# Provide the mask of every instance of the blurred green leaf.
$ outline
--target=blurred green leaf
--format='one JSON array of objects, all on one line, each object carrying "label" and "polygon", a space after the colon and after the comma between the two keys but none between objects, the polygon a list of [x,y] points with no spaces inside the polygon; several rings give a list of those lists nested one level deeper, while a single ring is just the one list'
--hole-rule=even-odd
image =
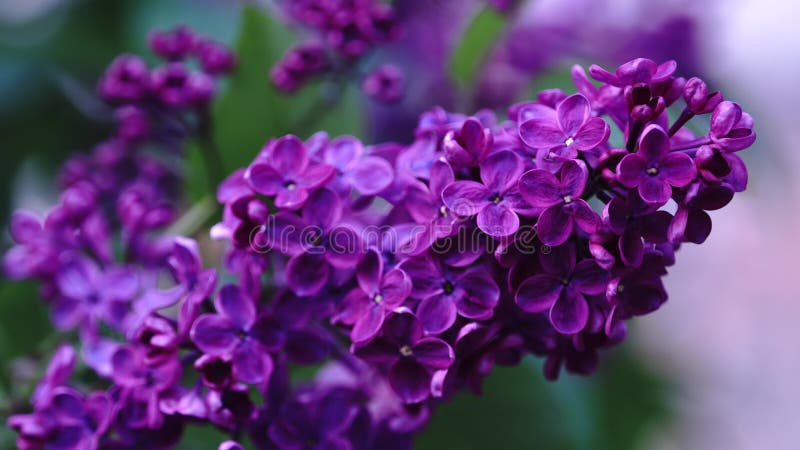
[{"label": "blurred green leaf", "polygon": [[546,382],[541,374],[541,362],[529,358],[523,365],[513,368],[496,368],[485,384],[483,397],[477,397],[470,394],[460,394],[452,401],[437,408],[430,425],[418,439],[415,448],[422,450],[449,448],[464,450],[495,448],[510,450],[621,450],[641,448],[644,437],[649,429],[665,419],[667,415],[665,383],[629,353],[622,351],[603,361],[598,373],[588,379],[564,374],[556,383]]},{"label": "blurred green leaf", "polygon": [[301,103],[308,100],[298,96],[290,96],[280,92],[269,82],[268,74],[270,69],[292,42],[292,33],[283,25],[253,6],[246,6],[243,11],[242,22],[236,49],[239,63],[235,73],[230,77],[227,90],[216,104],[213,112],[214,138],[224,164],[224,172],[228,173],[248,163],[268,138],[285,134],[292,124]]},{"label": "blurred green leaf", "polygon": [[[31,353],[52,331],[46,308],[37,291],[35,282],[20,282],[5,280],[0,285],[0,359],[4,365],[14,358]],[[7,376],[8,372],[4,370],[2,375]]]},{"label": "blurred green leaf", "polygon": [[484,8],[474,19],[464,34],[451,59],[450,68],[451,76],[462,86],[470,86],[474,81],[479,67],[484,60],[488,52],[497,38],[503,30],[506,23],[506,17],[490,8]]}]

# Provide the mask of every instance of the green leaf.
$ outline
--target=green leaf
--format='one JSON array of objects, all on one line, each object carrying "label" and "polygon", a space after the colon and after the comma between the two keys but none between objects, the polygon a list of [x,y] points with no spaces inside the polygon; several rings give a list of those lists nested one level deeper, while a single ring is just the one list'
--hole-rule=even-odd
[{"label": "green leaf", "polygon": [[463,87],[470,86],[474,81],[479,67],[484,60],[492,45],[505,27],[506,17],[489,8],[484,8],[474,19],[464,34],[461,41],[452,56],[450,67],[451,77]]},{"label": "green leaf", "polygon": [[293,41],[291,31],[254,6],[246,6],[243,11],[241,27],[237,45],[238,67],[229,80],[227,90],[215,105],[213,112],[213,135],[224,166],[224,172],[229,173],[239,167],[246,165],[269,138],[282,135],[288,132],[300,105],[309,100],[301,93],[288,95],[278,91],[270,82],[268,76],[269,70]]}]

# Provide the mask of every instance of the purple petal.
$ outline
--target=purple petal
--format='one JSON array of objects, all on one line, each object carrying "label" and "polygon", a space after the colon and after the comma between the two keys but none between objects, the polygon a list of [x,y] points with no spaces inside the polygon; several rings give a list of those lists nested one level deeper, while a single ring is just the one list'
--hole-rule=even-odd
[{"label": "purple petal", "polygon": [[694,162],[689,156],[683,153],[671,153],[664,158],[659,165],[659,172],[666,181],[670,184],[677,187],[683,187],[690,183],[696,176],[696,170]]},{"label": "purple petal", "polygon": [[571,244],[564,245],[552,248],[549,254],[540,253],[540,263],[545,272],[562,277],[572,273],[576,263],[576,252],[575,245]]},{"label": "purple petal", "polygon": [[564,163],[560,171],[561,185],[562,193],[570,196],[576,199],[583,193],[588,177],[588,170],[586,166],[582,161],[576,160],[569,160]]},{"label": "purple petal", "polygon": [[580,261],[575,267],[573,272],[572,279],[570,286],[579,292],[590,295],[597,295],[605,292],[609,281],[609,273],[599,265],[597,261],[589,259]]},{"label": "purple petal", "polygon": [[320,291],[327,281],[330,273],[330,265],[326,262],[326,258],[320,254],[302,253],[291,258],[287,264],[286,269],[286,276],[289,287],[299,296],[305,297],[314,295]]},{"label": "purple petal", "polygon": [[274,196],[283,189],[284,179],[284,174],[279,172],[267,163],[261,162],[250,166],[245,175],[247,180],[254,191],[265,196]]},{"label": "purple petal", "polygon": [[569,213],[578,227],[587,233],[591,234],[596,232],[601,223],[601,220],[598,214],[591,208],[587,202],[582,199],[577,199],[566,205],[562,208]]},{"label": "purple petal", "polygon": [[373,195],[382,191],[392,183],[394,175],[392,167],[385,159],[378,157],[364,157],[350,166],[347,175],[347,179],[357,191],[363,195]]},{"label": "purple petal", "polygon": [[422,337],[423,333],[422,325],[416,316],[411,311],[406,308],[401,308],[389,315],[385,322],[383,329],[383,333],[386,338],[399,343],[412,344],[417,341]]},{"label": "purple petal", "polygon": [[517,290],[515,300],[518,306],[524,311],[531,313],[537,313],[546,311],[551,308],[554,303],[558,298],[563,288],[563,284],[559,278],[552,275],[544,274],[539,274],[527,279],[521,284]]},{"label": "purple petal", "polygon": [[689,210],[686,228],[684,234],[687,241],[697,244],[700,244],[704,242],[711,232],[712,226],[712,222],[710,216],[704,211],[694,208]]},{"label": "purple petal", "polygon": [[412,282],[412,290],[411,295],[417,298],[424,298],[442,292],[443,277],[439,268],[429,257],[415,257],[407,259],[401,263],[399,267],[405,272]]},{"label": "purple petal", "polygon": [[531,206],[539,208],[544,208],[561,203],[561,185],[554,175],[548,171],[540,169],[534,169],[523,174],[519,182],[519,193]]},{"label": "purple petal", "polygon": [[392,342],[379,336],[365,345],[359,346],[355,346],[352,350],[354,355],[368,362],[376,364],[382,364],[391,363],[400,358],[399,348]]},{"label": "purple petal", "polygon": [[63,266],[56,276],[56,283],[61,294],[70,298],[77,300],[85,300],[95,293],[94,286],[91,285],[92,281],[88,272],[96,272],[97,268],[89,269],[90,263],[87,263],[82,260],[75,260]]},{"label": "purple petal", "polygon": [[239,344],[236,348],[233,355],[232,363],[233,377],[240,381],[249,384],[260,384],[269,379],[273,369],[272,360],[267,351],[251,339],[246,339]]},{"label": "purple petal", "polygon": [[642,180],[638,187],[638,191],[642,199],[646,202],[656,204],[664,204],[669,200],[672,194],[672,190],[669,184],[657,176],[645,176]]},{"label": "purple petal", "polygon": [[376,336],[384,322],[384,310],[378,305],[373,303],[363,309],[350,334],[352,341],[356,344],[360,344],[368,341],[372,339]]},{"label": "purple petal", "polygon": [[589,316],[589,308],[588,304],[583,296],[568,287],[553,305],[550,311],[550,320],[556,330],[563,334],[574,334],[579,332],[585,327],[588,322]]},{"label": "purple petal", "polygon": [[626,266],[637,267],[641,264],[644,252],[644,245],[640,234],[632,229],[625,229],[619,239],[618,243],[621,259]]},{"label": "purple petal", "polygon": [[489,198],[490,192],[485,186],[477,182],[471,181],[455,181],[447,186],[442,193],[442,199],[445,204],[454,214],[465,217],[477,214],[483,207],[489,203]]},{"label": "purple petal", "polygon": [[591,77],[600,82],[610,84],[615,86],[621,83],[617,76],[611,73],[599,66],[595,65],[591,65],[589,68],[589,73]]},{"label": "purple petal", "polygon": [[12,214],[9,231],[13,240],[17,243],[21,244],[32,243],[41,235],[42,227],[37,217],[32,213],[22,210],[18,210]]},{"label": "purple petal", "polygon": [[656,163],[660,161],[668,154],[670,147],[670,142],[667,134],[659,125],[651,124],[645,128],[639,140],[639,147],[637,153],[649,163]]},{"label": "purple petal", "polygon": [[428,183],[430,191],[435,198],[440,198],[444,188],[455,180],[453,171],[449,164],[441,160],[437,160],[432,164]]},{"label": "purple petal", "polygon": [[279,190],[275,198],[275,206],[283,209],[294,210],[301,207],[305,203],[308,198],[309,194],[308,190],[296,186],[294,189],[290,189],[284,188]]},{"label": "purple petal", "polygon": [[720,137],[725,136],[735,127],[742,117],[742,110],[740,106],[734,102],[728,101],[723,101],[716,107],[711,116],[710,132],[714,136]]},{"label": "purple petal", "polygon": [[139,387],[141,383],[146,376],[146,368],[138,354],[130,347],[126,346],[121,346],[111,355],[112,375],[114,382],[126,387]]},{"label": "purple petal", "polygon": [[51,318],[56,328],[63,330],[71,329],[80,323],[85,317],[86,312],[83,306],[83,300],[80,300],[67,297],[57,297],[53,302],[51,309]]},{"label": "purple petal", "polygon": [[444,370],[450,367],[454,361],[455,357],[453,349],[443,340],[433,337],[426,337],[417,342],[412,348],[413,356],[420,364],[432,370]]},{"label": "purple petal", "polygon": [[363,145],[357,138],[350,136],[340,136],[331,141],[324,152],[324,161],[329,164],[343,171],[350,163],[359,159],[363,152]]},{"label": "purple petal", "polygon": [[438,334],[450,328],[455,322],[457,314],[455,305],[451,299],[443,295],[434,295],[423,300],[419,305],[417,309],[417,314],[422,324],[424,331],[428,334]]},{"label": "purple petal", "polygon": [[497,204],[490,203],[483,208],[477,215],[477,224],[480,229],[490,236],[495,237],[501,237],[510,235],[517,231],[520,223],[519,218],[515,212],[511,210],[509,206],[503,203]]},{"label": "purple petal", "polygon": [[558,126],[552,118],[533,118],[522,123],[519,127],[520,137],[525,144],[533,148],[549,148],[564,144],[567,137],[564,133]]},{"label": "purple petal", "polygon": [[302,216],[307,224],[320,227],[323,231],[328,230],[340,220],[342,215],[342,208],[341,201],[338,195],[331,190],[326,188],[322,188],[311,195],[302,210]]},{"label": "purple petal", "polygon": [[385,308],[393,308],[400,305],[410,295],[412,288],[412,283],[410,278],[401,269],[393,269],[385,274],[380,290],[383,296],[383,303]]},{"label": "purple petal", "polygon": [[464,295],[459,298],[456,302],[457,309],[459,314],[467,318],[478,320],[484,320],[491,317],[500,297],[500,290],[496,283],[489,274],[478,270],[471,270],[458,279],[457,284],[459,289],[463,290]]},{"label": "purple petal", "polygon": [[588,101],[582,94],[573,94],[560,102],[556,108],[559,124],[565,136],[574,138],[578,130],[589,117],[590,111],[590,106]]},{"label": "purple petal", "polygon": [[303,172],[308,164],[308,153],[303,142],[294,136],[288,135],[275,141],[268,156],[270,164],[277,173],[281,174],[285,177],[289,177]]},{"label": "purple petal", "polygon": [[389,370],[388,378],[393,389],[400,397],[404,403],[410,404],[422,402],[430,396],[432,376],[425,367],[412,358],[403,358],[394,364]]},{"label": "purple petal", "polygon": [[254,302],[249,297],[245,296],[241,289],[235,285],[225,285],[220,290],[215,299],[215,306],[218,313],[227,318],[230,322],[241,330],[249,330],[256,318],[256,308]]},{"label": "purple petal", "polygon": [[610,127],[603,119],[595,117],[590,119],[583,124],[576,134],[572,146],[579,150],[584,151],[592,149],[604,143],[610,137]]},{"label": "purple petal", "polygon": [[380,288],[381,279],[383,274],[383,261],[377,250],[370,249],[365,255],[361,262],[357,265],[357,278],[359,286],[366,293],[371,296],[378,292]]},{"label": "purple petal", "polygon": [[628,154],[620,162],[617,169],[618,174],[616,179],[624,186],[630,188],[636,187],[641,183],[642,179],[646,177],[645,168],[647,164],[644,158],[637,154]]},{"label": "purple petal", "polygon": [[573,218],[565,212],[562,205],[553,205],[545,210],[540,216],[536,225],[536,230],[541,241],[548,246],[558,246],[565,242],[569,237],[573,230]]},{"label": "purple petal", "polygon": [[326,164],[318,164],[309,167],[301,174],[297,175],[294,180],[298,185],[308,189],[315,189],[329,182],[335,174],[335,168]]},{"label": "purple petal", "polygon": [[192,340],[197,346],[203,352],[212,356],[222,356],[229,355],[237,345],[239,341],[238,334],[240,330],[228,319],[218,314],[204,314],[196,319],[191,329],[190,334]]},{"label": "purple petal", "polygon": [[361,260],[364,254],[363,245],[356,231],[349,226],[344,225],[340,225],[332,228],[329,233],[327,247],[324,254],[326,260],[334,267],[340,269],[347,269],[355,267]]},{"label": "purple petal", "polygon": [[480,177],[487,189],[491,191],[490,194],[502,194],[517,183],[524,168],[521,158],[511,151],[503,150],[493,154],[483,161],[480,165]]}]

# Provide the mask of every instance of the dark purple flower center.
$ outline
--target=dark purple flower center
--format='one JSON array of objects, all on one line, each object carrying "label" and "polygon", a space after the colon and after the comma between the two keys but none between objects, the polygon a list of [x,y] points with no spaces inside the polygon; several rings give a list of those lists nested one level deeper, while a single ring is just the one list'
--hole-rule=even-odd
[{"label": "dark purple flower center", "polygon": [[455,286],[449,281],[445,281],[443,284],[442,288],[446,295],[447,294],[451,294],[455,291]]},{"label": "dark purple flower center", "polygon": [[491,197],[491,201],[495,204],[499,204],[502,200],[502,196],[501,198],[500,194],[495,194]]}]

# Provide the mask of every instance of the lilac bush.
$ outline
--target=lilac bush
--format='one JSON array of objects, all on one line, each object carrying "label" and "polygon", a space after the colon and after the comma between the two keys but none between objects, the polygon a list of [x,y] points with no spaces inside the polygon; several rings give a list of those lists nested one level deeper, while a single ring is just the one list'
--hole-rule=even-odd
[{"label": "lilac bush", "polygon": [[[99,84],[100,95],[117,108],[119,123],[113,137],[64,165],[61,200],[43,220],[24,210],[13,214],[10,232],[16,244],[5,256],[4,267],[10,278],[39,280],[56,328],[77,331],[78,339],[57,349],[29,407],[8,419],[21,449],[174,448],[187,425],[207,425],[231,435],[219,448],[308,449],[407,449],[439,405],[464,389],[477,393],[495,365],[517,365],[530,354],[544,359],[544,376],[555,380],[562,369],[587,376],[596,370],[600,351],[624,341],[628,319],[655,311],[668,299],[662,280],[683,243],[703,243],[712,228],[708,212],[722,207],[747,186],[747,171],[737,152],[754,143],[753,118],[699,80],[677,77],[675,63],[636,59],[611,72],[592,65],[587,73],[577,65],[572,72],[578,94],[547,89],[532,100],[510,106],[504,117],[485,110],[469,116],[435,108],[421,116],[412,143],[365,145],[353,136],[329,137],[323,130],[304,140],[292,135],[270,138],[247,165],[229,175],[215,190],[223,215],[209,235],[226,246],[223,261],[203,261],[204,245],[173,233],[182,199],[182,173],[168,162],[183,157],[186,140],[206,134],[217,77],[235,68],[235,56],[223,46],[182,28],[151,35],[150,46],[165,64],[150,69],[140,57],[124,55],[113,62]],[[292,2],[292,18],[325,33],[326,43],[346,58],[360,57],[374,41],[389,39],[395,32],[389,11],[365,1],[335,20],[314,2]],[[308,47],[309,55],[288,54],[272,77],[296,84],[309,74],[294,73],[294,63],[321,70],[328,66]],[[396,94],[396,75],[387,70],[364,88],[387,100]],[[708,130],[696,133],[685,126],[696,116],[710,115]]]}]

